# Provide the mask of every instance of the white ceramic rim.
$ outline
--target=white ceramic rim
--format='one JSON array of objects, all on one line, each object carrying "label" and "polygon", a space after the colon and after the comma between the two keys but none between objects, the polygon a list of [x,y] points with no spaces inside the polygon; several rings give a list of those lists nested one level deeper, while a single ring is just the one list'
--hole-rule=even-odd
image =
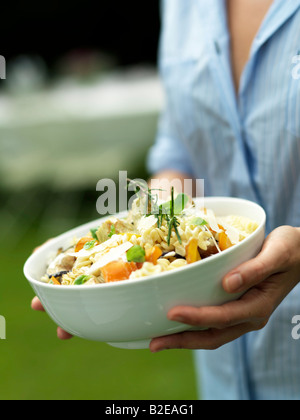
[{"label": "white ceramic rim", "polygon": [[[132,279],[124,281],[97,284],[97,285],[82,286],[68,285],[55,285],[39,281],[32,278],[28,273],[28,267],[31,263],[32,258],[36,258],[37,254],[47,247],[51,247],[51,241],[41,246],[38,251],[30,256],[24,266],[24,275],[30,283],[39,287],[48,288],[59,290],[76,290],[80,291],[106,288],[129,287],[138,283],[142,283],[150,280],[163,278],[174,275],[174,271],[168,271],[153,275],[136,279]],[[253,236],[258,234],[261,230],[265,228],[266,220],[266,214],[263,208],[256,203],[245,199],[230,197],[205,197],[205,200],[213,200],[239,202],[247,203],[259,209],[263,216],[263,220],[255,232],[254,232],[241,242],[238,246],[246,245],[251,240]],[[219,259],[235,250],[235,246],[217,254],[216,254],[208,258],[183,267],[177,268],[175,272],[182,271],[187,271],[196,267],[213,261],[214,259],[219,258]],[[98,220],[102,220],[104,221],[112,217],[124,217],[128,212],[123,212],[115,215],[103,216],[105,217],[87,223],[70,230],[54,238],[55,241],[71,235],[73,231],[83,228],[92,224]]]}]

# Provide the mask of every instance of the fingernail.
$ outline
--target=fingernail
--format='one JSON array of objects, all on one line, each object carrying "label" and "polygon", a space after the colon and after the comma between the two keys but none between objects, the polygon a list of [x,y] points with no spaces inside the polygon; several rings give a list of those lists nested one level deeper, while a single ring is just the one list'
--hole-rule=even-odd
[{"label": "fingernail", "polygon": [[180,316],[175,316],[169,319],[171,319],[171,320],[176,322],[183,323],[184,323],[185,319],[184,317]]},{"label": "fingernail", "polygon": [[151,350],[152,353],[157,353],[161,352],[165,350],[165,348],[159,348],[161,349]]},{"label": "fingernail", "polygon": [[166,349],[164,346],[158,346],[156,347],[152,345],[150,345],[150,351],[153,353],[157,353],[162,351]]},{"label": "fingernail", "polygon": [[241,288],[243,285],[243,281],[242,277],[240,273],[235,273],[226,279],[226,287],[229,292],[238,292]]}]

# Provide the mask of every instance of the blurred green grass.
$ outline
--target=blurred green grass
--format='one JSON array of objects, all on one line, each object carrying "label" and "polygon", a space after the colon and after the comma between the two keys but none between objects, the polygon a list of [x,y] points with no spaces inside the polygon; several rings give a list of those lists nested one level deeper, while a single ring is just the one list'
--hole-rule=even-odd
[{"label": "blurred green grass", "polygon": [[[54,236],[68,229],[98,217],[95,208],[95,196],[89,197],[82,193],[80,198],[76,195],[51,195],[35,191],[30,197],[26,194],[18,194],[15,198],[1,196],[0,223],[1,240],[0,245],[0,314],[5,316],[7,325],[7,340],[0,340],[0,400],[7,400],[81,400],[174,399],[197,399],[192,352],[173,350],[152,355],[149,350],[122,350],[110,347],[103,343],[94,343],[75,338],[67,342],[60,342],[56,337],[56,327],[45,313],[36,313],[30,309],[30,302],[34,294],[23,275],[23,266],[33,249],[49,237]],[[83,208],[73,206],[79,201],[85,203]]]}]

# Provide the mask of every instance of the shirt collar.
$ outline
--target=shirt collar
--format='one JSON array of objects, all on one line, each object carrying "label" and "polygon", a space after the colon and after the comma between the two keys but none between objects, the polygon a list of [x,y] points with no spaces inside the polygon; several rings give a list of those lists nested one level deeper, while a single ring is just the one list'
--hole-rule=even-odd
[{"label": "shirt collar", "polygon": [[300,7],[300,0],[274,0],[274,1],[262,24],[258,33],[253,43],[251,55],[255,54],[260,48],[266,42],[288,21],[288,19],[292,17]]},{"label": "shirt collar", "polygon": [[[252,47],[251,55],[254,55],[267,40],[274,35],[300,7],[300,0],[274,0],[272,5],[266,16],[254,41]],[[215,43],[217,41],[225,46],[229,40],[229,36],[227,20],[226,5],[226,0],[198,0],[198,4],[200,13],[200,17],[207,32],[212,38]]]}]

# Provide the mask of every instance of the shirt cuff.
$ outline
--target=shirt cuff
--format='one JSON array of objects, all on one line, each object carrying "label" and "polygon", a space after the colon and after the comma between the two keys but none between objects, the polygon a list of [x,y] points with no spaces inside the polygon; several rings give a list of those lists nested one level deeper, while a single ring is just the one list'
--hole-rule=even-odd
[{"label": "shirt cuff", "polygon": [[192,176],[194,172],[189,161],[189,157],[187,152],[182,144],[179,145],[166,137],[161,137],[163,138],[159,138],[155,145],[150,149],[147,160],[147,168],[150,174],[158,173],[162,171],[169,170],[174,170],[191,175]]}]

